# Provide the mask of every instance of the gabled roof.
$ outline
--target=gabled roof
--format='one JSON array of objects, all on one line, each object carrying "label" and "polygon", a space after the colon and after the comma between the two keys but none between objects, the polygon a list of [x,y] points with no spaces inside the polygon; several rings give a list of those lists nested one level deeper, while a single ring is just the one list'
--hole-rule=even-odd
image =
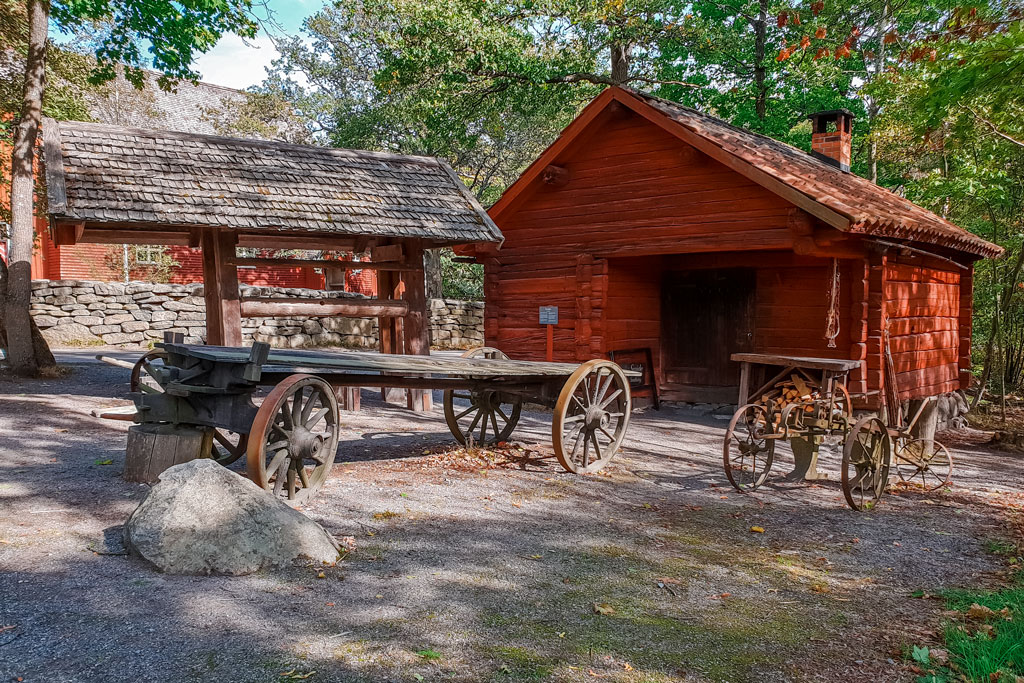
[{"label": "gabled roof", "polygon": [[841,170],[785,143],[729,124],[717,118],[649,94],[625,88],[611,87],[598,96],[544,153],[535,161],[489,211],[496,220],[561,152],[605,107],[617,102],[715,159],[841,231],[930,243],[984,257],[996,257],[1003,249],[863,178]]},{"label": "gabled roof", "polygon": [[101,225],[160,227],[205,226],[251,231],[276,231],[425,239],[437,243],[501,242],[501,232],[448,165],[438,159],[164,131],[127,128],[99,124],[44,121],[44,151],[50,216],[56,220]]}]

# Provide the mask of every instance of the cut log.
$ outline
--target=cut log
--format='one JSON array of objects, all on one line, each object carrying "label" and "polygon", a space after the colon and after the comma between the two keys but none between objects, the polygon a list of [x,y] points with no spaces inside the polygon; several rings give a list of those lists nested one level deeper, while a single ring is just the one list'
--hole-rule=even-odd
[{"label": "cut log", "polygon": [[200,458],[211,452],[213,430],[200,428],[166,425],[140,424],[129,427],[124,471],[122,476],[126,481],[142,483],[155,483],[163,471],[172,466]]}]

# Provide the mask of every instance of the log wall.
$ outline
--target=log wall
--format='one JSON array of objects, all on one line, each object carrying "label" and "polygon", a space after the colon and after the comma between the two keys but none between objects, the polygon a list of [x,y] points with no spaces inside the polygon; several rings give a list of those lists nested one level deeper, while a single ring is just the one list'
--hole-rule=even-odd
[{"label": "log wall", "polygon": [[902,399],[918,398],[953,391],[960,387],[959,364],[961,349],[961,322],[960,273],[942,270],[929,266],[888,261],[885,272],[885,296],[890,348],[896,372],[899,394]]}]

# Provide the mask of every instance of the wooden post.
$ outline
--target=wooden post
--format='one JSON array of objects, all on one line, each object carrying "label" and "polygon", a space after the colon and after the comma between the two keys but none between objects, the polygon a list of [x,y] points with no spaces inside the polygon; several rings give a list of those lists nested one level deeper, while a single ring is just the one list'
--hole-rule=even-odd
[{"label": "wooden post", "polygon": [[[425,274],[423,268],[416,270],[402,271],[401,276],[404,287],[404,298],[408,305],[408,312],[403,320],[403,331],[405,352],[412,355],[430,355],[429,317],[425,286]],[[419,389],[408,389],[407,398],[410,409],[419,412],[432,410],[432,395],[429,390]],[[408,243],[406,256],[410,264],[423,263],[423,248],[417,244]]]},{"label": "wooden post", "polygon": [[[399,325],[399,318],[393,317],[378,317],[378,344],[379,352],[385,354],[395,354],[402,353],[401,335]],[[377,281],[378,297],[391,299],[398,298],[398,294],[401,290],[401,284],[397,272],[391,271],[379,271]],[[381,399],[387,402],[394,402],[401,401],[403,396],[403,389],[384,387],[381,390]]]},{"label": "wooden post", "polygon": [[235,346],[242,346],[240,298],[236,266],[229,262],[235,255],[237,237],[233,231],[218,229],[206,229],[201,237],[204,279],[204,293],[206,313],[207,343],[212,345]]},{"label": "wooden post", "polygon": [[746,404],[749,397],[750,386],[751,364],[747,361],[742,361],[740,365],[739,391],[737,408]]},{"label": "wooden post", "polygon": [[887,257],[884,250],[876,250],[869,254],[867,311],[868,333],[866,346],[867,360],[865,373],[866,389],[869,395],[866,407],[870,410],[881,410],[885,388],[884,376],[885,360],[886,295],[885,289]]}]

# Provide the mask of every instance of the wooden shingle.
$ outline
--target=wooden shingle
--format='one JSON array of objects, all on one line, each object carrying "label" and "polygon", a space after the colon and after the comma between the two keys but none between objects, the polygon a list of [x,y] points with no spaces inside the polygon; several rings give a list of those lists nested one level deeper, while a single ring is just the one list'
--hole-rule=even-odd
[{"label": "wooden shingle", "polygon": [[324,232],[329,234],[420,238],[437,243],[502,242],[501,232],[447,164],[435,158],[399,155],[87,123],[46,120],[44,142],[50,214],[54,220],[100,223],[227,227],[247,231]]}]

